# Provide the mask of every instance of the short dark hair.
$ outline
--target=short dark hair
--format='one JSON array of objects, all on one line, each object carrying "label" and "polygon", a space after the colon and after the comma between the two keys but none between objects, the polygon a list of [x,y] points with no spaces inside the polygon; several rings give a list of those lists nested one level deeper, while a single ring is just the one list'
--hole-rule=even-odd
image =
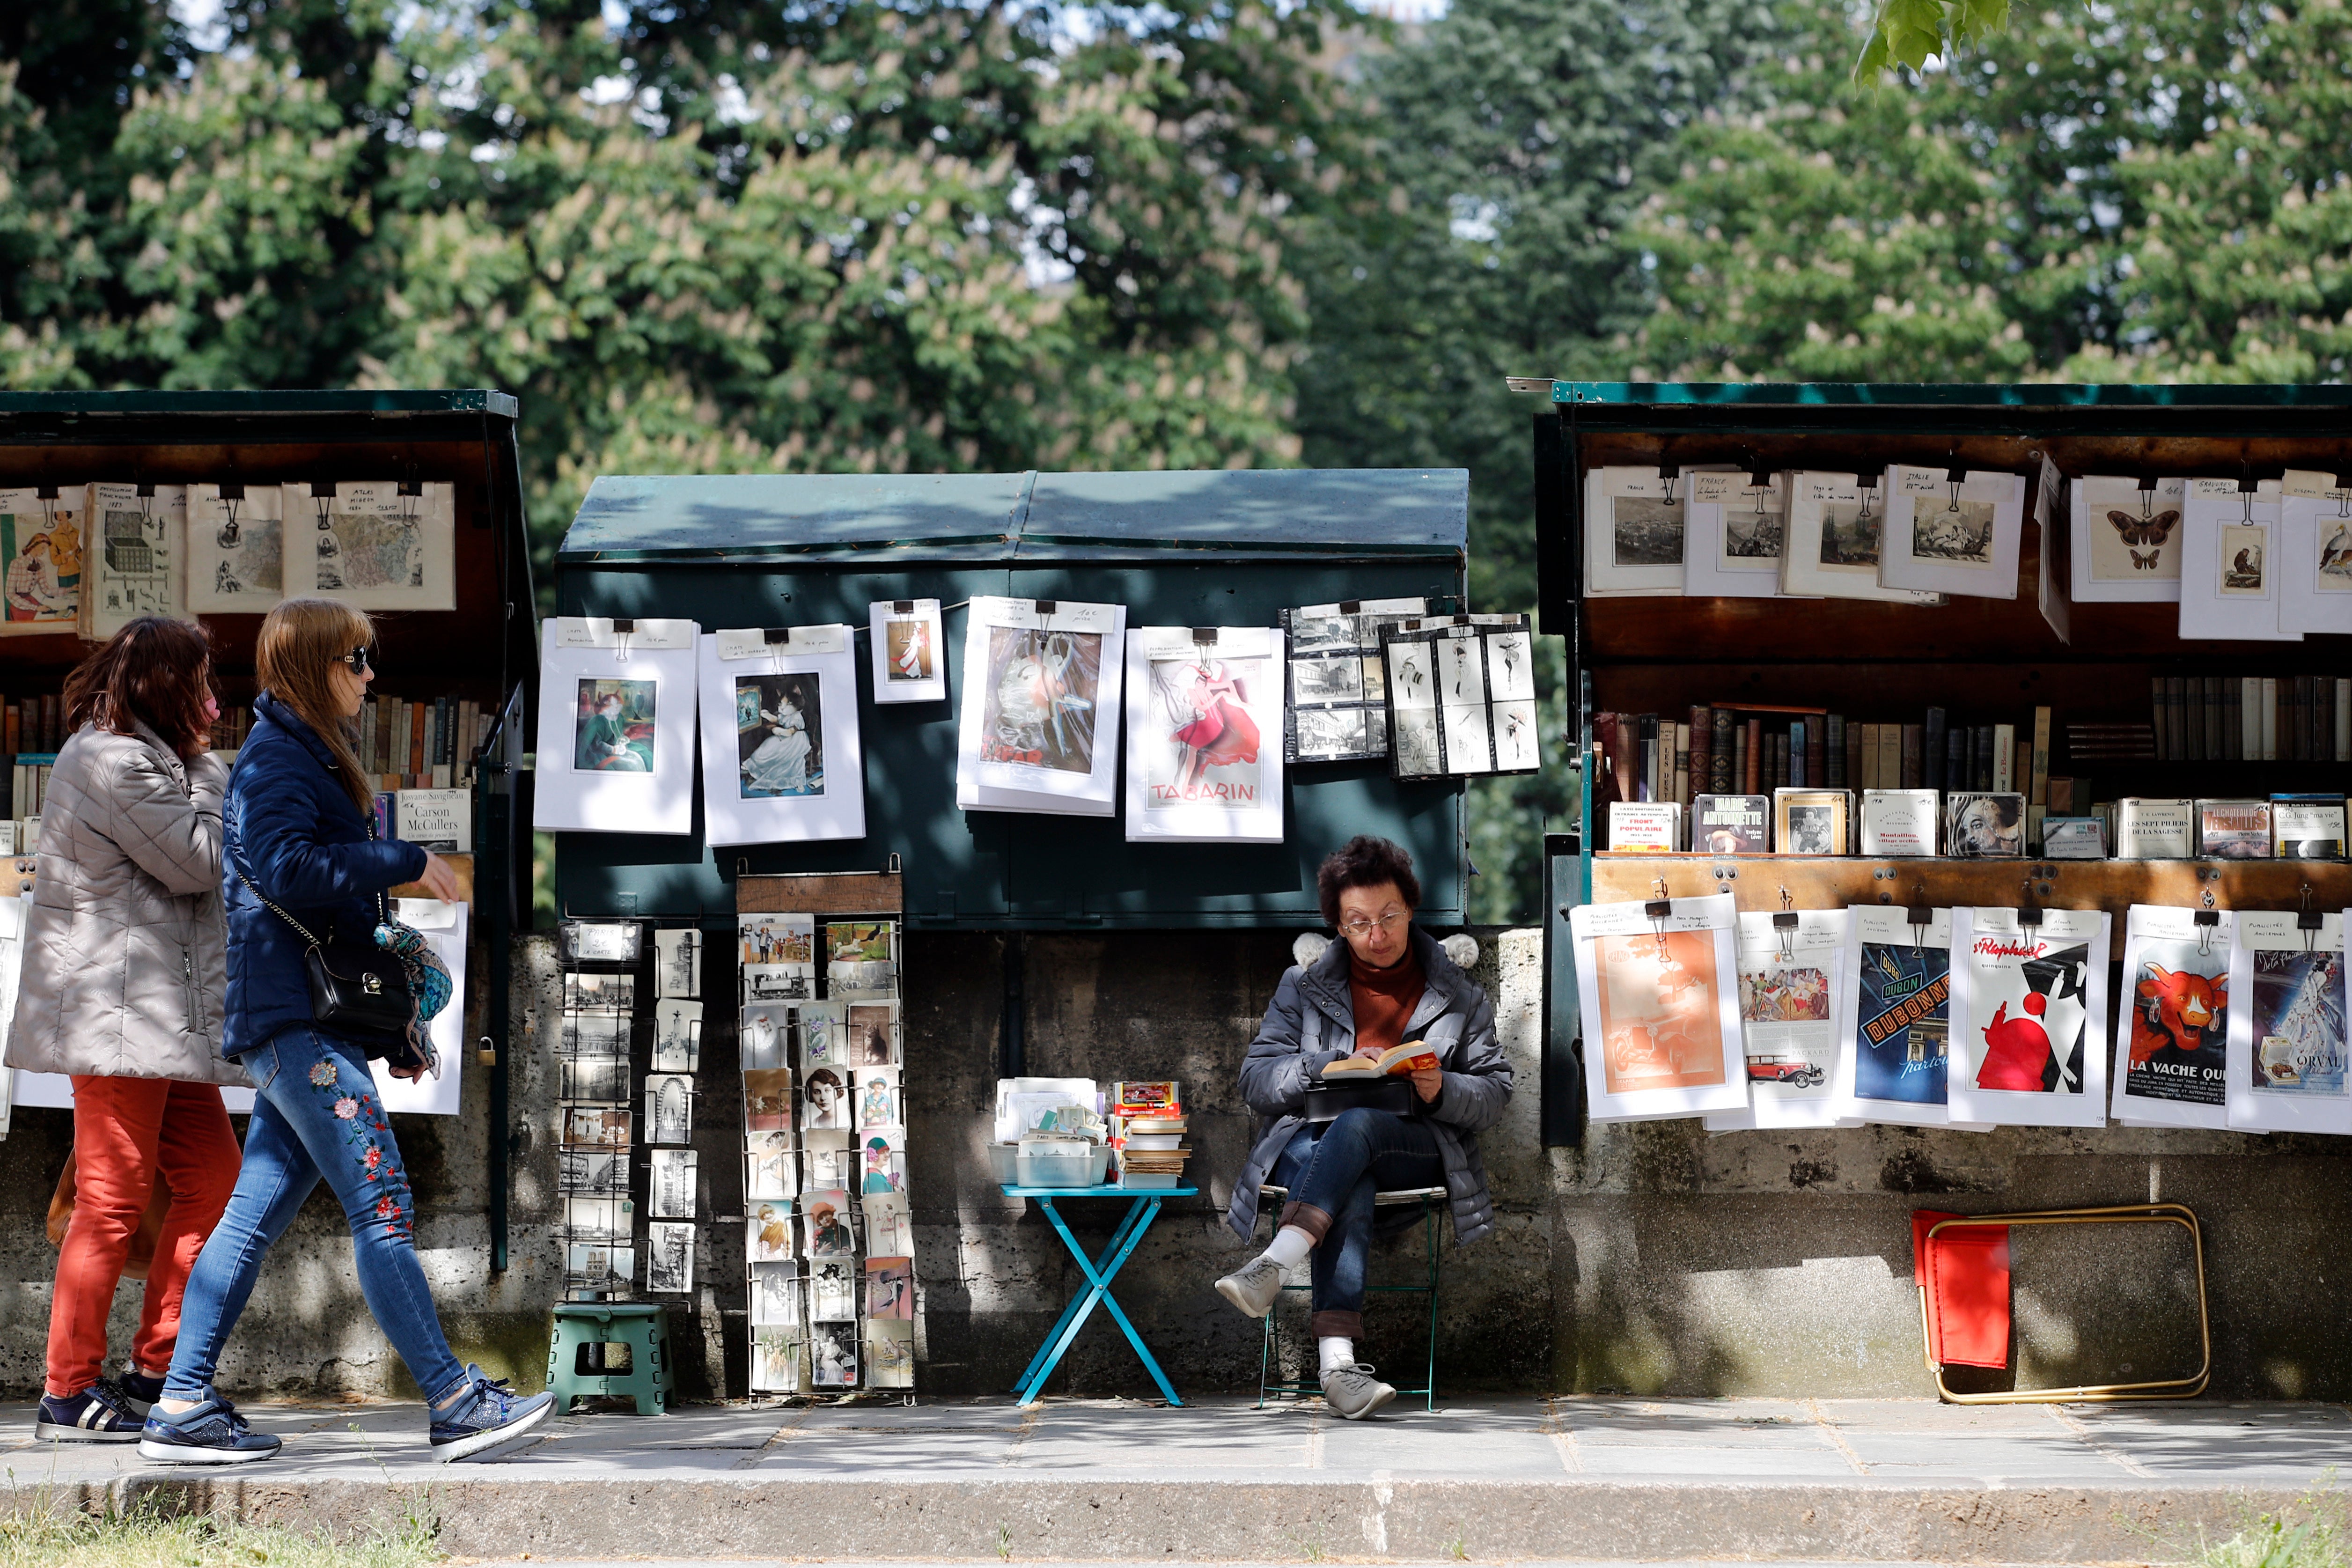
[{"label": "short dark hair", "polygon": [[1326,858],[1318,870],[1318,883],[1320,906],[1328,924],[1339,925],[1340,895],[1347,889],[1394,883],[1409,909],[1417,910],[1422,893],[1410,854],[1390,839],[1372,836],[1358,836]]},{"label": "short dark hair", "polygon": [[134,721],[142,722],[185,761],[203,748],[209,723],[203,710],[211,694],[207,680],[211,647],[209,636],[202,626],[157,616],[133,618],[71,672],[64,684],[64,701],[73,730],[88,724],[119,734],[132,734]]}]

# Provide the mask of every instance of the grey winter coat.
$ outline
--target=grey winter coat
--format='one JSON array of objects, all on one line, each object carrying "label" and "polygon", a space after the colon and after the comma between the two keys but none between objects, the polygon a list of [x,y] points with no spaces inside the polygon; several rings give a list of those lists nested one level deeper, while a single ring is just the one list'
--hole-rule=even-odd
[{"label": "grey winter coat", "polygon": [[226,934],[219,887],[226,769],[208,752],[186,763],[143,724],[131,736],[85,726],[68,738],[48,779],[35,883],[26,920],[19,997],[5,1058],[8,1065],[35,1071],[240,1084],[249,1081],[239,1066],[218,1056],[226,959]]},{"label": "grey winter coat", "polygon": [[[1412,931],[1414,951],[1425,977],[1424,993],[1407,1024],[1438,1051],[1443,1073],[1442,1093],[1421,1109],[1439,1143],[1458,1244],[1467,1245],[1493,1229],[1493,1209],[1475,1134],[1499,1120],[1510,1099],[1515,1077],[1496,1041],[1493,1009],[1483,990],[1454,963],[1436,941],[1416,925]],[[1228,1223],[1244,1241],[1253,1237],[1261,1184],[1302,1124],[1306,1089],[1326,1063],[1351,1054],[1355,1037],[1347,943],[1336,940],[1314,964],[1286,971],[1242,1067],[1241,1086],[1244,1100],[1261,1116],[1260,1132],[1229,1205]]]}]

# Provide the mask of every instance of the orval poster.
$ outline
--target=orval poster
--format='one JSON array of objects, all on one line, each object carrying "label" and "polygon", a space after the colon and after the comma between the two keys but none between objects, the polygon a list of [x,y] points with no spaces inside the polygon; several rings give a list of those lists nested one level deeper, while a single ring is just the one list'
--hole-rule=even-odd
[{"label": "orval poster", "polygon": [[1738,1004],[1735,899],[1728,893],[1706,897],[1577,906],[1570,913],[1584,1035],[1589,1102],[1594,1121],[1700,1115],[1745,1108],[1748,1102]]},{"label": "orval poster", "polygon": [[975,596],[969,606],[957,763],[957,805],[962,808],[1106,816],[1115,815],[1119,704],[1124,662],[1125,608],[1121,605]]},{"label": "orval poster", "polygon": [[1777,916],[1761,910],[1738,914],[1737,931],[1738,994],[1749,1106],[1743,1110],[1707,1115],[1704,1123],[1710,1131],[1829,1126],[1843,1120],[1832,1092],[1840,1029],[1837,979],[1850,917],[1846,910],[1792,911],[1790,924],[1776,924]]},{"label": "orval poster", "polygon": [[608,617],[550,617],[541,623],[541,666],[533,826],[540,830],[687,835],[692,831],[698,627],[689,619],[617,620]]},{"label": "orval poster", "polygon": [[1144,627],[1132,630],[1127,637],[1125,835],[1130,841],[1278,843],[1284,836],[1283,632],[1265,627]]},{"label": "orval poster", "polygon": [[865,789],[852,628],[843,624],[772,630],[723,630],[700,636],[698,675],[706,836],[712,846],[853,838],[865,837]]},{"label": "orval poster", "polygon": [[2107,1119],[2106,981],[2110,918],[2105,910],[2040,910],[2040,924],[2026,923],[2014,908],[1965,907],[1953,910],[1950,1105],[1953,1120],[2011,1125],[2102,1127]]},{"label": "orval poster", "polygon": [[2118,1015],[2114,1028],[2113,1115],[2125,1124],[2218,1128],[2226,1127],[2226,1050],[2232,911],[2206,910],[2213,923],[2199,926],[2196,910],[2170,906],[2132,905],[2127,912]]},{"label": "orval poster", "polygon": [[2227,1119],[2232,1129],[2352,1133],[2352,1093],[2347,1093],[2347,1000],[2344,913],[2322,914],[2317,929],[2304,929],[2294,912],[2237,911],[2229,974],[2231,997],[2227,1046]]}]

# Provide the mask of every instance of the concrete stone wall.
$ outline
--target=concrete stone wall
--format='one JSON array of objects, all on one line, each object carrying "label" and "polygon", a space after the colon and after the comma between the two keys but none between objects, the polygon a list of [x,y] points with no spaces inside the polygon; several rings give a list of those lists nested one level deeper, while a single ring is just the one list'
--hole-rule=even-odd
[{"label": "concrete stone wall", "polygon": [[[1511,1110],[1481,1142],[1498,1208],[1496,1235],[1465,1250],[1444,1237],[1439,1387],[1840,1396],[1925,1394],[1908,1215],[1922,1205],[1971,1212],[2173,1198],[2203,1220],[2217,1391],[2233,1396],[2352,1396],[2352,1352],[2336,1332],[2331,1274],[2347,1233],[2347,1152],[2336,1140],[2146,1131],[1951,1132],[1885,1128],[1707,1135],[1694,1121],[1593,1129],[1580,1151],[1539,1148],[1540,938],[1534,931],[1480,931],[1480,965],[1519,1085]],[[1234,1081],[1295,932],[1034,934],[1025,940],[1026,1060],[1031,1073],[1182,1079],[1190,1101],[1198,1198],[1171,1200],[1117,1283],[1117,1295],[1184,1392],[1254,1388],[1262,1334],[1213,1295],[1213,1279],[1249,1254],[1223,1225],[1224,1204],[1255,1129]],[[985,1162],[1007,938],[913,932],[907,942],[908,1097],[925,1390],[959,1394],[1007,1391],[1081,1277],[1042,1214],[997,1192]],[[420,1245],[459,1355],[537,1387],[561,1273],[554,1150],[558,981],[548,939],[526,936],[515,948],[509,1268],[488,1268],[488,1069],[467,1061],[464,1117],[396,1121],[420,1203]],[[2021,1375],[2045,1384],[2164,1375],[2195,1363],[2194,1275],[2181,1232],[2072,1229],[2018,1233],[2016,1307]],[[413,1394],[361,1300],[339,1211],[322,1188],[272,1256],[224,1368],[232,1391]],[[740,1098],[730,1009],[711,1003],[695,1118],[704,1215],[696,1292],[671,1313],[684,1395],[743,1392],[746,1373]],[[70,1136],[66,1113],[22,1110],[0,1158],[0,1385],[19,1395],[38,1385],[53,1262],[41,1221]],[[1117,1328],[1098,1312],[1065,1361],[1055,1389],[1093,1394],[1152,1392]],[[1374,1298],[1363,1355],[1414,1383],[1426,1345],[1418,1298]],[[1118,1199],[1062,1205],[1080,1239],[1098,1247],[1124,1205]],[[1372,1278],[1404,1283],[1420,1268],[1419,1233],[1381,1244]],[[1303,1297],[1283,1306],[1288,1369],[1306,1342]],[[115,1355],[128,1345],[140,1288],[118,1295]],[[727,995],[731,955],[714,942],[705,994]]]}]

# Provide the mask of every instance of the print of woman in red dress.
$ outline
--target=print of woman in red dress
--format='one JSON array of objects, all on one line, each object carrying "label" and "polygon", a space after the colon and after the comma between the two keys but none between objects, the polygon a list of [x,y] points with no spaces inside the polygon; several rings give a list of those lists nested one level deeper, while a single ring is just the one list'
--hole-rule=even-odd
[{"label": "print of woman in red dress", "polygon": [[1194,717],[1173,731],[1171,738],[1184,748],[1177,782],[1181,789],[1190,790],[1207,768],[1256,762],[1261,740],[1259,728],[1246,710],[1246,696],[1238,678],[1231,674],[1222,661],[1205,660],[1192,667],[1189,683],[1180,689],[1171,706],[1179,713],[1189,710]]}]

